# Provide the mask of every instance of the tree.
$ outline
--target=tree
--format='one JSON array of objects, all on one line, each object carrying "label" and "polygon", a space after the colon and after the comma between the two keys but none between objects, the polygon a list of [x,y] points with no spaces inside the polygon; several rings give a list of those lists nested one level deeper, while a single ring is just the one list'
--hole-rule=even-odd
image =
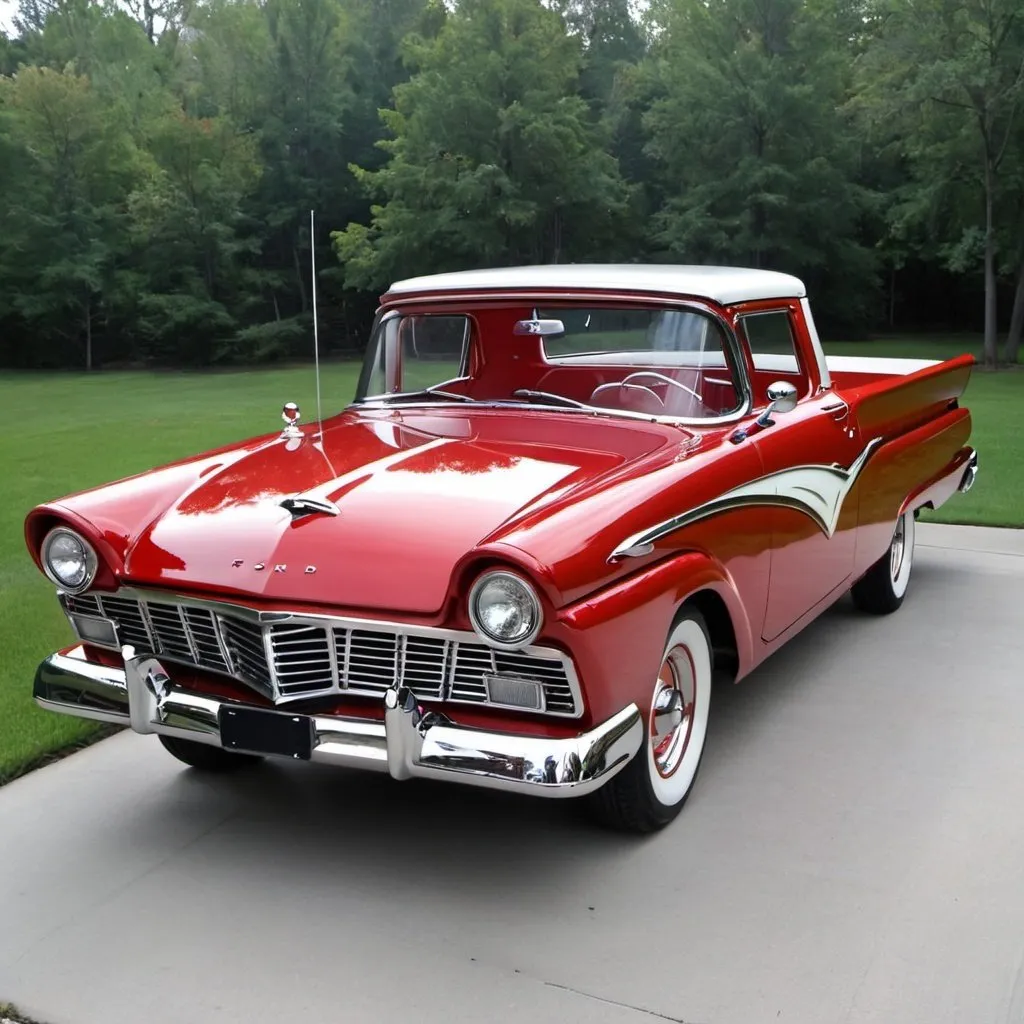
[{"label": "tree", "polygon": [[22,68],[16,75],[0,82],[0,101],[5,109],[11,171],[3,212],[0,276],[4,283],[8,308],[44,334],[54,333],[79,350],[86,369],[93,368],[93,322],[103,311],[103,296],[123,249],[125,239],[121,222],[126,196],[140,172],[142,160],[128,132],[81,75],[42,68]]},{"label": "tree", "polygon": [[145,287],[138,299],[138,325],[149,344],[146,354],[161,361],[207,363],[235,352],[236,316],[245,306],[248,277],[246,261],[258,251],[258,243],[242,229],[240,207],[244,196],[252,190],[260,174],[253,138],[239,134],[231,123],[223,119],[191,118],[180,110],[170,110],[152,129],[150,147],[157,166],[129,199],[132,238],[136,249],[135,273],[144,275]]},{"label": "tree", "polygon": [[579,43],[567,35],[560,17],[534,0],[462,0],[434,39],[412,41],[408,54],[417,74],[394,90],[395,108],[381,113],[392,137],[380,145],[390,158],[380,170],[354,169],[358,178],[381,203],[373,207],[370,226],[354,222],[333,236],[350,287],[372,288],[407,273],[482,263],[558,262],[614,250],[614,230],[623,218],[628,192],[584,101],[576,94],[581,56]]},{"label": "tree", "polygon": [[[946,261],[956,269],[967,269],[978,257],[984,273],[984,360],[995,367],[998,351],[997,289],[998,253],[998,207],[1002,199],[1001,172],[1020,131],[1024,93],[1024,11],[1017,0],[877,0],[873,8],[879,26],[876,38],[860,60],[861,108],[872,133],[888,140],[908,162],[916,194],[903,215],[944,217],[955,242],[945,250]],[[967,188],[978,201],[949,206],[950,196]]]},{"label": "tree", "polygon": [[669,257],[685,262],[727,262],[789,270],[804,278],[814,291],[816,308],[844,328],[864,320],[875,279],[875,256],[859,235],[872,198],[858,183],[859,151],[849,123],[840,112],[848,93],[848,62],[826,13],[798,0],[711,0],[703,4],[669,0],[658,12],[661,31],[648,69],[655,98],[646,117],[650,152],[657,162],[664,204],[655,219],[658,239]]},{"label": "tree", "polygon": [[[373,167],[381,161],[375,145],[383,132],[377,109],[389,105],[393,85],[409,77],[398,54],[401,37],[412,28],[430,29],[429,0],[271,0],[267,3],[215,1],[196,13],[196,37],[183,47],[195,57],[193,77],[183,92],[198,113],[226,117],[255,137],[263,169],[258,187],[242,206],[253,225],[258,225],[261,236],[259,290],[275,323],[286,323],[310,313],[308,222],[310,209],[316,209],[325,240],[327,227],[369,217],[369,204],[348,166],[356,160]],[[349,298],[337,287],[320,290],[341,306],[341,318],[328,315],[329,322],[346,334]],[[318,254],[320,267],[329,265],[326,252]],[[332,285],[330,271],[323,276]]]}]

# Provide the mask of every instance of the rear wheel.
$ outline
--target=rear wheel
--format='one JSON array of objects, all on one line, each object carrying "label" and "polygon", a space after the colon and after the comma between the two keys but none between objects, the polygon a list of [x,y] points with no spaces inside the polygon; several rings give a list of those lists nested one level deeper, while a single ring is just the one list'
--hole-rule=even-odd
[{"label": "rear wheel", "polygon": [[915,546],[915,519],[912,512],[906,512],[899,518],[888,550],[853,587],[851,592],[854,603],[860,609],[872,614],[890,614],[901,606],[909,585]]},{"label": "rear wheel", "polygon": [[199,770],[218,773],[232,772],[255,764],[262,760],[261,756],[228,751],[219,747],[159,734],[158,739],[167,751],[180,761]]},{"label": "rear wheel", "polygon": [[659,671],[647,706],[643,745],[631,762],[590,798],[590,806],[596,818],[608,826],[627,831],[645,833],[661,829],[679,814],[695,782],[703,755],[710,707],[713,655],[704,619],[696,609],[684,607],[670,632]]}]

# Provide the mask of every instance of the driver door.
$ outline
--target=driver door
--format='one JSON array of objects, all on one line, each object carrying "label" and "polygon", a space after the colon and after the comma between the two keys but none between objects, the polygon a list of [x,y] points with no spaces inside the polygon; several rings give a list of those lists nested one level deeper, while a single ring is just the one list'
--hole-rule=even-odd
[{"label": "driver door", "polygon": [[791,412],[772,414],[773,424],[749,437],[761,457],[772,540],[769,587],[761,638],[773,641],[848,581],[853,569],[858,509],[852,490],[867,455],[862,437],[851,420],[850,409],[832,388],[811,394],[812,382],[800,350],[795,342],[789,311],[781,310],[744,317],[741,321],[750,346],[753,365],[754,405],[762,410],[767,404],[767,384],[779,380],[795,384],[799,398]]}]

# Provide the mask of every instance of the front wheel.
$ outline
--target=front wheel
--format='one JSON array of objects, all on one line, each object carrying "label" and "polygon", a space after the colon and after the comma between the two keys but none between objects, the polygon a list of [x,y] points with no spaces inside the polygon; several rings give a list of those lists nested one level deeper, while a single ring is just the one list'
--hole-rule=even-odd
[{"label": "front wheel", "polygon": [[851,592],[854,603],[860,610],[880,615],[893,613],[901,606],[909,585],[915,546],[915,519],[912,512],[907,512],[899,516],[889,549],[853,587]]},{"label": "front wheel", "polygon": [[653,686],[646,713],[643,745],[631,762],[590,798],[590,808],[601,823],[620,830],[645,833],[663,828],[679,814],[695,782],[704,750],[710,705],[713,662],[712,649],[704,619],[696,609],[684,607],[670,631],[659,672]]},{"label": "front wheel", "polygon": [[262,760],[261,756],[230,751],[215,746],[165,735],[159,735],[158,739],[167,751],[180,761],[198,770],[217,773],[228,773],[250,766]]}]

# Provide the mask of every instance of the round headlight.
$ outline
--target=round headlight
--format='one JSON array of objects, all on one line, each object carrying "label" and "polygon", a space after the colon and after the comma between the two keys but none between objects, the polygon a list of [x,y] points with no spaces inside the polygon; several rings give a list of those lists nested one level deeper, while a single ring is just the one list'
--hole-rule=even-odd
[{"label": "round headlight", "polygon": [[91,546],[78,534],[66,528],[58,527],[50,532],[45,539],[42,547],[41,560],[47,575],[55,583],[66,590],[76,593],[83,591],[91,584],[95,576],[98,564],[97,556]]},{"label": "round headlight", "polygon": [[469,600],[469,615],[474,628],[486,641],[498,647],[515,648],[526,646],[537,636],[542,624],[541,607],[534,589],[520,577],[508,572],[498,571],[484,574],[476,582],[471,590]]}]

